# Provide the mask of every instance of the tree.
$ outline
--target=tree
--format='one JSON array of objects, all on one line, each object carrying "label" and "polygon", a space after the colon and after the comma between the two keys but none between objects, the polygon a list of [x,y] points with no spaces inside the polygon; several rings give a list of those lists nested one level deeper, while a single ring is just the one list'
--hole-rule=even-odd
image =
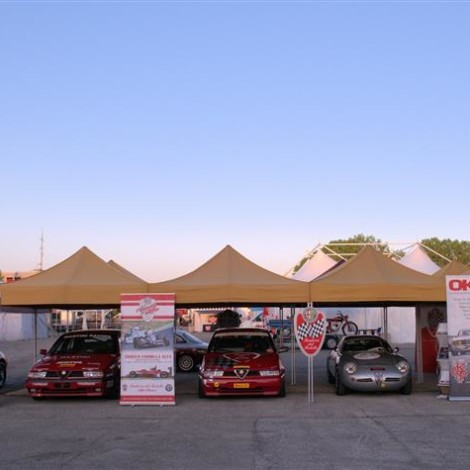
[{"label": "tree", "polygon": [[219,312],[217,316],[216,328],[237,327],[239,326],[241,322],[240,315],[235,311],[230,309],[226,309],[226,310]]},{"label": "tree", "polygon": [[[378,250],[384,253],[389,253],[390,251],[387,244],[378,239],[372,235],[357,234],[347,239],[341,239],[333,240],[326,244],[326,246],[339,255],[345,254],[349,255],[358,253],[367,245],[373,244]],[[299,270],[313,255],[313,252],[303,258],[293,269],[293,274]],[[328,255],[336,261],[340,261],[342,257],[333,254],[328,250],[324,250]]]},{"label": "tree", "polygon": [[[470,241],[463,241],[447,239],[440,239],[433,237],[434,238],[423,239],[421,242],[424,246],[429,248],[440,254],[450,260],[456,260],[466,264],[470,265]],[[428,250],[427,253],[435,263],[442,267],[447,264],[446,260]]]}]

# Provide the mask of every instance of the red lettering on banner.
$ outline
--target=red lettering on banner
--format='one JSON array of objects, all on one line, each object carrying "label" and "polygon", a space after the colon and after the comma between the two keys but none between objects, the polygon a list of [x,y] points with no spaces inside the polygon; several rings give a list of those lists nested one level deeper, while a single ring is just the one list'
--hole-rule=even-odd
[{"label": "red lettering on banner", "polygon": [[470,280],[464,279],[454,279],[449,281],[449,289],[452,291],[469,291],[470,289]]}]

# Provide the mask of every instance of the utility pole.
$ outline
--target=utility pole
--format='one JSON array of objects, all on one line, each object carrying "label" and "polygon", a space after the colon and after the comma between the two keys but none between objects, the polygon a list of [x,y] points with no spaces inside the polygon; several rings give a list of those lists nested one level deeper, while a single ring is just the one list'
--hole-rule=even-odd
[{"label": "utility pole", "polygon": [[40,255],[39,270],[42,271],[43,271],[43,267],[44,249],[44,234],[42,229],[41,233],[40,244]]}]

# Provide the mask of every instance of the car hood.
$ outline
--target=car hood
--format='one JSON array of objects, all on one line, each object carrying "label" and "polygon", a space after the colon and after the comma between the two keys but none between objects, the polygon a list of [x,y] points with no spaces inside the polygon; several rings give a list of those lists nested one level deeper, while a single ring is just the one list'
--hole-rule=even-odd
[{"label": "car hood", "polygon": [[274,353],[260,354],[252,352],[248,352],[232,353],[229,352],[225,353],[206,353],[204,361],[205,361],[205,367],[209,368],[228,369],[236,367],[245,366],[254,369],[278,369],[280,363],[278,354]]},{"label": "car hood", "polygon": [[67,369],[88,370],[105,370],[118,360],[118,355],[99,354],[95,355],[86,355],[54,354],[52,355],[46,355],[33,366],[31,370],[37,371],[46,370],[50,371]]},{"label": "car hood", "polygon": [[398,362],[403,360],[406,361],[404,357],[398,354],[394,353],[384,353],[365,351],[359,351],[353,352],[349,351],[343,353],[342,357],[342,361],[354,361],[361,365],[384,365],[395,364]]}]

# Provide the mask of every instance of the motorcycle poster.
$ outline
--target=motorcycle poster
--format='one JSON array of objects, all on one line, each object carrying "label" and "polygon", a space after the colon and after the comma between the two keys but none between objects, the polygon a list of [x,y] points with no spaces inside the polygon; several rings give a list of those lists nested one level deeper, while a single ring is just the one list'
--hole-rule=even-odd
[{"label": "motorcycle poster", "polygon": [[121,294],[121,316],[122,320],[121,339],[121,385],[120,404],[127,405],[175,405],[174,348],[175,294]]}]

